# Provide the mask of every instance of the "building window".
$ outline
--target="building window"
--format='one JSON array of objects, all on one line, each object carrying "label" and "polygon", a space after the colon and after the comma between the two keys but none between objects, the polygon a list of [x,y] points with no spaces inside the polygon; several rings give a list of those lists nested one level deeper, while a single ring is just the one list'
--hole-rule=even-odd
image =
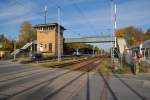
[{"label": "building window", "polygon": [[49,43],[49,52],[53,53],[52,52],[52,43]]},{"label": "building window", "polygon": [[44,44],[40,43],[40,47],[43,47],[43,45]]},{"label": "building window", "polygon": [[45,44],[45,48],[47,48],[47,44]]}]

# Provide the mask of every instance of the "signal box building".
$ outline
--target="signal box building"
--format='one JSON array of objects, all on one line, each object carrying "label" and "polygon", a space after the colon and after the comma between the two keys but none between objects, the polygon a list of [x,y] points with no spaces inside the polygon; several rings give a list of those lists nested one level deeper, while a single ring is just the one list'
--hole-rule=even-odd
[{"label": "signal box building", "polygon": [[[48,54],[53,55],[57,55],[58,53],[58,23],[51,23],[47,24],[39,24],[34,26],[34,28],[37,32],[37,52],[45,53]],[[63,33],[65,29],[64,27],[60,25],[59,28],[60,26],[60,51],[62,55],[63,53]]]}]

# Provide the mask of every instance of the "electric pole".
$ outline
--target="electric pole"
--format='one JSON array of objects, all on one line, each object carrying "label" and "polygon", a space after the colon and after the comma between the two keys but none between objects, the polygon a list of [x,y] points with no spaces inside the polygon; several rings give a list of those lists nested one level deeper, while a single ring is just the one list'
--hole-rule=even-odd
[{"label": "electric pole", "polygon": [[60,34],[60,7],[58,7],[58,44],[57,49],[58,47],[58,51],[57,58],[58,56],[58,61],[61,61],[61,53],[60,48],[61,50],[60,43],[60,39],[61,41],[60,37],[61,39]]},{"label": "electric pole", "polygon": [[[112,16],[113,30],[113,37],[115,38],[113,47],[111,51],[112,53],[111,52],[112,60],[114,63],[115,50],[117,49],[115,49],[117,46],[116,40],[117,42],[116,38],[116,34],[117,24],[117,11],[116,4],[116,0],[111,0],[112,2]],[[117,51],[116,52],[117,54]]]},{"label": "electric pole", "polygon": [[95,45],[93,45],[93,58],[95,55]]},{"label": "electric pole", "polygon": [[15,54],[16,48],[16,44],[17,40],[15,38],[14,43],[14,62],[16,59],[16,52]]},{"label": "electric pole", "polygon": [[112,18],[113,22],[113,36],[115,37],[115,41],[114,45],[115,49],[117,46],[116,41],[116,37],[117,23],[117,11],[116,4],[116,0],[112,0],[112,5],[113,9],[112,7],[113,11],[113,20]]}]

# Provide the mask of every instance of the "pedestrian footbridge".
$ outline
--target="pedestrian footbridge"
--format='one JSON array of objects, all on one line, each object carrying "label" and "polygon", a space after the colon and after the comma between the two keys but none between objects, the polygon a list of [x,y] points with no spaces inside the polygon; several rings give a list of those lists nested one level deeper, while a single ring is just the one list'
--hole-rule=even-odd
[{"label": "pedestrian footbridge", "polygon": [[[65,38],[65,43],[102,43],[111,42],[115,42],[115,37],[111,36],[99,36],[95,37],[88,37],[74,38]],[[116,39],[117,47],[118,48],[120,53],[123,54],[124,50],[128,47],[127,46],[126,42],[124,38],[118,38]]]},{"label": "pedestrian footbridge", "polygon": [[99,36],[97,37],[88,37],[74,38],[65,38],[65,43],[97,43],[110,42],[114,42],[115,41],[115,37],[109,36]]}]

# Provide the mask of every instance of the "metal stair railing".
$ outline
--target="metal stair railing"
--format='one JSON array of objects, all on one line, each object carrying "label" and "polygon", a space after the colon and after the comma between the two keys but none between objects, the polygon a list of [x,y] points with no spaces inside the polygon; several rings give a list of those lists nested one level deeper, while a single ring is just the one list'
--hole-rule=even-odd
[{"label": "metal stair railing", "polygon": [[28,43],[26,43],[22,48],[18,49],[17,49],[11,53],[11,55],[15,55],[19,53],[21,50],[25,50],[26,49],[34,43],[32,42]]}]

